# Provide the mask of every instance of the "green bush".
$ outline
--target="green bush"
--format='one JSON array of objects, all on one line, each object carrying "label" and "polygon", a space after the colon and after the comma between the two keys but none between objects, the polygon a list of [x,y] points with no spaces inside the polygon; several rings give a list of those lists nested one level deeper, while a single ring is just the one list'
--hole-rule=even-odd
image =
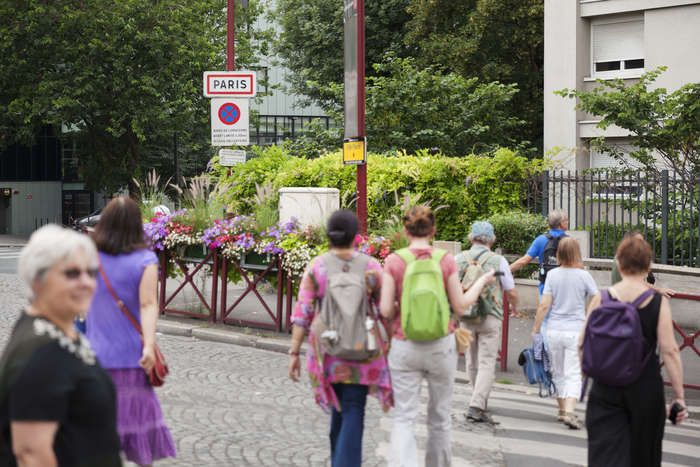
[{"label": "green bush", "polygon": [[535,238],[539,235],[547,231],[547,224],[546,220],[543,216],[520,211],[512,211],[505,213],[500,213],[492,216],[487,220],[493,225],[497,239],[494,248],[501,248],[504,254],[514,254],[519,256],[523,256]]},{"label": "green bush", "polygon": [[[525,180],[542,169],[542,161],[526,159],[507,149],[499,149],[491,156],[468,156],[461,158],[453,158],[440,155],[430,155],[424,150],[411,155],[401,152],[389,155],[368,154],[368,225],[371,232],[385,230],[388,222],[394,222],[401,213],[404,197],[409,194],[411,198],[430,205],[436,212],[439,239],[449,240],[462,239],[473,220],[520,208],[525,188]],[[231,211],[244,214],[252,212],[256,184],[270,182],[275,188],[301,186],[330,187],[338,188],[345,207],[353,208],[356,190],[356,168],[342,165],[340,152],[334,152],[315,159],[307,159],[301,154],[291,155],[279,147],[256,149],[256,157],[246,163],[227,169],[214,164],[220,183],[231,185],[223,200]]]}]

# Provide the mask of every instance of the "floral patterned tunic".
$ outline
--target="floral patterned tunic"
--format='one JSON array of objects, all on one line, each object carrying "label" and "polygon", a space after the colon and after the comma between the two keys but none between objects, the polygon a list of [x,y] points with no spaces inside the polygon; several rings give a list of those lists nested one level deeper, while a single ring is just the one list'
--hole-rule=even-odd
[{"label": "floral patterned tunic", "polygon": [[[309,343],[307,355],[307,367],[316,402],[326,411],[332,409],[341,410],[339,402],[331,385],[335,383],[368,385],[370,395],[377,397],[384,411],[388,411],[393,405],[393,395],[389,371],[386,358],[387,342],[382,347],[382,353],[375,358],[365,361],[348,361],[326,354],[322,351],[314,333],[309,331]],[[327,281],[327,270],[320,257],[316,257],[308,266],[301,280],[298,298],[292,317],[292,323],[308,330],[325,292]],[[378,281],[381,274],[381,267],[377,261],[372,258],[367,265],[367,271],[376,271]],[[371,308],[378,314],[377,300],[372,298]]]}]

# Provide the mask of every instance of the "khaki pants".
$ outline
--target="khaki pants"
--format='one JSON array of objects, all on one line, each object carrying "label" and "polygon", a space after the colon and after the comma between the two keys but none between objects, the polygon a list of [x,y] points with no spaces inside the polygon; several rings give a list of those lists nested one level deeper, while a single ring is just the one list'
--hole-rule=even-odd
[{"label": "khaki pants", "polygon": [[[391,455],[389,465],[396,467],[415,467],[422,465],[433,467],[447,467],[451,465],[451,415],[450,411],[457,360],[456,344],[454,334],[430,342],[420,342],[393,339],[388,358],[395,401],[393,412],[393,426],[391,434]],[[428,438],[426,446],[425,464],[419,464],[417,457],[417,449],[414,428],[420,405],[420,391],[423,379],[427,380],[429,393],[428,408]]]},{"label": "khaki pants", "polygon": [[473,335],[473,340],[466,354],[467,369],[473,389],[472,398],[468,406],[486,410],[489,395],[495,379],[495,369],[502,325],[502,321],[494,316],[488,315],[480,324],[468,324],[462,323],[462,326],[471,331]]}]

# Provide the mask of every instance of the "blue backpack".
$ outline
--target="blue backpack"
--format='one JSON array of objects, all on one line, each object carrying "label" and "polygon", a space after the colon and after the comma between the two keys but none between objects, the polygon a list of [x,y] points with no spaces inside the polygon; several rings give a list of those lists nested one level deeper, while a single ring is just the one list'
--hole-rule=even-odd
[{"label": "blue backpack", "polygon": [[539,384],[539,397],[550,397],[556,393],[556,389],[552,379],[551,372],[546,370],[543,359],[536,359],[534,350],[531,346],[521,352],[518,360],[518,364],[523,367],[524,374],[529,384]]}]

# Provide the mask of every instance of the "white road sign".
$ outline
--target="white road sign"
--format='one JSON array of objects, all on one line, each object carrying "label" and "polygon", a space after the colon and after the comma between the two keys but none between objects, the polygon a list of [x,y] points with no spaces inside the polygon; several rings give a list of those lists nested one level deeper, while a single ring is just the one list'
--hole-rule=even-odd
[{"label": "white road sign", "polygon": [[237,164],[246,163],[246,151],[242,150],[220,149],[219,152],[219,162],[221,166],[225,166],[229,167]]},{"label": "white road sign", "polygon": [[249,99],[218,98],[213,98],[211,101],[211,146],[249,145]]},{"label": "white road sign", "polygon": [[244,71],[205,71],[203,77],[203,92],[205,97],[254,97],[256,94],[256,75],[255,71]]}]

